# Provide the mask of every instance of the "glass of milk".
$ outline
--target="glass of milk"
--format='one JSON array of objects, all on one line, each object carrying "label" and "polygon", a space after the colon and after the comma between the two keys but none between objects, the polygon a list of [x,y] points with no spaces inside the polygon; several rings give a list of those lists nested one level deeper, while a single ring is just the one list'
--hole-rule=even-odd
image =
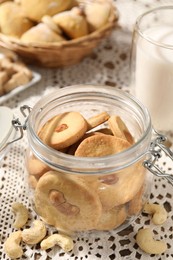
[{"label": "glass of milk", "polygon": [[171,6],[164,6],[153,9],[143,14],[137,18],[134,29],[133,36],[131,56],[131,81],[132,87],[136,96],[148,109],[152,119],[154,129],[164,132],[173,131],[173,5]]}]

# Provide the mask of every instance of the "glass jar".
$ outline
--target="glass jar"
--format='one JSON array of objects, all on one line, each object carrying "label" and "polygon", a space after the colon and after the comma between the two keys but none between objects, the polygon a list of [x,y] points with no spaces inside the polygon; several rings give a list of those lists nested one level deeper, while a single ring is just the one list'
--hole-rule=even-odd
[{"label": "glass jar", "polygon": [[[28,172],[28,181],[35,210],[45,222],[55,227],[59,230],[67,232],[73,232],[95,230],[110,230],[115,229],[118,231],[125,227],[138,216],[141,211],[144,204],[148,199],[153,175],[142,165],[149,151],[152,135],[152,127],[149,113],[145,107],[132,96],[124,92],[110,87],[85,85],[79,85],[64,88],[42,98],[32,109],[27,120],[28,149],[26,159],[26,164]],[[80,112],[87,119],[102,112],[106,112],[110,115],[116,115],[120,116],[127,126],[133,136],[135,143],[125,150],[116,154],[100,157],[77,157],[54,149],[45,144],[38,136],[39,129],[50,119],[57,114],[74,111]]]},{"label": "glass jar", "polygon": [[173,90],[172,86],[173,76],[173,21],[173,6],[168,6],[164,5],[150,10],[140,15],[137,19],[135,23],[132,42],[130,68],[131,66],[131,85],[137,98],[148,108],[154,127],[165,133],[173,130],[173,117],[172,108]]}]

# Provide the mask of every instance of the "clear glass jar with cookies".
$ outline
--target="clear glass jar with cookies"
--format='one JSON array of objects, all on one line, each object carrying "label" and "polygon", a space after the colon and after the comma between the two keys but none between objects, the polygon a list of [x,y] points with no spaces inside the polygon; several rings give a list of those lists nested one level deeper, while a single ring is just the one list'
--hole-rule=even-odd
[{"label": "clear glass jar with cookies", "polygon": [[98,230],[105,231],[114,229],[118,231],[126,226],[138,216],[148,198],[152,181],[152,175],[143,165],[149,149],[152,137],[152,127],[149,113],[145,107],[129,94],[110,87],[101,86],[79,85],[65,88],[42,98],[33,108],[29,115],[27,123],[27,130],[29,146],[26,158],[26,164],[28,172],[28,181],[31,192],[35,210],[45,222],[64,232],[72,232]]}]

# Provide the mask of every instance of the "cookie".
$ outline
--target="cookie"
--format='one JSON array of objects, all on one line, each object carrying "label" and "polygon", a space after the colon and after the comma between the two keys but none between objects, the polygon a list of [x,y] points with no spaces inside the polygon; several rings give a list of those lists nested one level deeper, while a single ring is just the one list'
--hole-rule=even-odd
[{"label": "cookie", "polygon": [[61,117],[61,113],[60,115],[54,117],[50,119],[43,125],[38,134],[39,138],[46,144],[49,144],[50,139],[53,132],[55,128],[58,121],[59,117]]},{"label": "cookie", "polygon": [[107,135],[101,134],[103,135],[97,135],[91,136],[83,140],[78,147],[75,153],[75,156],[86,157],[100,157],[115,154],[124,150],[130,147],[130,144],[125,140],[118,138],[114,136]]},{"label": "cookie", "polygon": [[25,0],[20,0],[20,5],[26,17],[28,17],[31,21],[40,22],[41,18],[45,15],[49,15],[52,16],[58,13],[68,9],[71,6],[72,0],[53,0],[55,1],[49,0],[29,0],[31,1]]},{"label": "cookie", "polygon": [[117,179],[116,179],[115,183],[104,182],[100,182],[100,184],[98,187],[98,194],[104,210],[109,210],[115,207],[116,206],[124,204],[131,200],[132,200],[139,190],[143,185],[145,178],[145,170],[140,162],[139,162],[114,174],[115,175]]},{"label": "cookie", "polygon": [[84,13],[86,17],[89,27],[89,31],[92,32],[101,28],[108,22],[111,12],[111,6],[109,1],[92,1],[92,4],[89,4],[91,3],[87,1],[83,1],[84,3]]},{"label": "cookie", "polygon": [[59,42],[65,41],[65,38],[61,35],[58,34],[49,27],[46,23],[40,22],[28,30],[21,36],[20,41],[23,43],[29,44],[30,43],[34,43],[39,44]]},{"label": "cookie", "polygon": [[34,23],[25,16],[20,6],[16,3],[12,1],[8,1],[1,4],[0,5],[0,23],[1,33],[8,36],[17,38],[19,39],[23,33],[30,29],[34,24]]},{"label": "cookie", "polygon": [[46,15],[42,17],[41,20],[43,23],[47,24],[50,29],[60,35],[62,34],[62,30],[58,27],[59,26],[55,24],[51,16]]},{"label": "cookie", "polygon": [[118,227],[119,226],[125,221],[127,217],[127,213],[125,207],[126,206],[118,206],[120,207],[116,207],[108,211],[104,211],[102,214],[96,227],[96,230],[111,230]]},{"label": "cookie", "polygon": [[57,150],[65,148],[77,142],[85,133],[87,129],[87,123],[83,116],[80,113],[76,112],[67,112],[62,114],[58,117],[58,118],[54,129],[49,142],[50,146]]},{"label": "cookie", "polygon": [[103,112],[99,114],[88,119],[87,120],[88,126],[88,130],[90,130],[96,127],[97,126],[101,125],[102,124],[107,121],[110,117],[108,113],[107,112]]},{"label": "cookie", "polygon": [[80,8],[78,7],[74,7],[70,10],[68,10],[54,15],[52,18],[55,24],[59,26],[66,35],[71,39],[75,39],[79,38],[88,34],[88,24],[86,20],[85,16],[83,16]]},{"label": "cookie", "polygon": [[35,189],[37,185],[38,181],[38,178],[33,175],[29,175],[28,178],[28,183],[30,188]]},{"label": "cookie", "polygon": [[22,71],[20,72],[18,72],[12,75],[12,77],[8,80],[9,81],[5,83],[3,87],[6,94],[7,93],[11,91],[17,87],[21,85],[24,85],[28,83],[29,81],[29,79],[26,74]]},{"label": "cookie", "polygon": [[4,94],[4,90],[3,85],[8,81],[9,77],[7,72],[5,71],[0,71],[0,95],[3,95]]},{"label": "cookie", "polygon": [[41,161],[36,158],[32,157],[34,158],[30,158],[27,162],[27,168],[30,175],[34,175],[35,177],[39,178],[45,173],[50,170],[50,167],[45,164]]},{"label": "cookie", "polygon": [[115,175],[117,174],[108,174],[110,175],[105,175],[98,178],[99,182],[104,183],[109,185],[116,184],[114,183],[118,182],[119,178]]},{"label": "cookie", "polygon": [[31,80],[33,76],[33,74],[31,70],[22,62],[18,60],[13,63],[13,68],[15,71],[16,72],[22,72],[26,75],[29,80]]},{"label": "cookie", "polygon": [[91,136],[97,135],[101,134],[100,135],[103,133],[99,132],[91,132],[84,134],[84,136],[77,142],[72,145],[68,148],[67,153],[71,155],[74,155],[76,150],[81,142],[85,139]]},{"label": "cookie", "polygon": [[0,62],[1,70],[6,72],[9,77],[9,78],[16,72],[14,68],[14,64],[10,58],[4,57],[1,59],[0,58]]},{"label": "cookie", "polygon": [[111,130],[111,129],[104,127],[106,128],[102,128],[96,131],[98,132],[109,135],[113,135],[112,131]]},{"label": "cookie", "polygon": [[135,143],[134,142],[134,140],[130,132],[127,127],[123,121],[119,116],[114,115],[112,116],[108,119],[108,124],[111,130],[114,135],[115,136],[126,140],[131,144]]},{"label": "cookie", "polygon": [[102,211],[102,207],[99,199],[97,194],[82,180],[74,176],[74,177],[67,176],[64,174],[54,171],[49,171],[40,178],[37,184],[35,195],[35,208],[37,213],[43,218],[45,222],[56,227],[58,230],[62,230],[66,232],[81,231],[86,230],[90,230],[94,228],[100,218]]},{"label": "cookie", "polygon": [[142,209],[143,205],[144,201],[143,203],[144,186],[144,184],[133,198],[131,201],[130,200],[127,206],[128,208],[128,214],[129,216],[134,215],[140,214],[139,213]]}]

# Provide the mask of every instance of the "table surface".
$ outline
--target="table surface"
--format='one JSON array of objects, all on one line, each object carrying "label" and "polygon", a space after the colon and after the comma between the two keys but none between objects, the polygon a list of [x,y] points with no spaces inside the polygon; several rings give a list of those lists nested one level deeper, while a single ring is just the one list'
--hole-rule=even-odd
[{"label": "table surface", "polygon": [[[37,84],[12,97],[7,101],[1,104],[11,108],[16,116],[19,116],[19,107],[23,105],[28,105],[32,107],[42,96],[60,88],[70,85],[93,83],[114,87],[128,92],[132,91],[129,86],[129,62],[131,41],[133,26],[137,16],[152,7],[172,3],[172,1],[160,0],[118,0],[114,2],[118,9],[120,14],[120,18],[119,23],[120,27],[113,31],[112,35],[107,39],[103,40],[101,44],[93,51],[93,54],[86,58],[79,64],[63,69],[48,69],[33,67],[31,68],[42,75],[42,80]],[[75,238],[75,246],[73,251],[67,254],[62,251],[59,247],[55,247],[51,250],[46,251],[41,251],[38,246],[24,246],[24,256],[20,259],[28,259],[32,260],[37,259],[43,260],[56,259],[68,260],[69,259],[87,259],[89,260],[102,259],[106,260],[111,259],[155,259],[159,260],[168,259],[173,259],[173,247],[172,243],[173,235],[173,209],[172,211],[173,187],[164,179],[155,177],[151,192],[150,201],[164,205],[168,212],[168,220],[161,226],[154,226],[150,221],[149,216],[140,215],[137,220],[124,230],[118,233],[114,231],[99,234],[83,234]],[[1,207],[0,214],[0,260],[8,259],[3,250],[3,244],[8,235],[13,231],[12,224],[14,220],[14,216],[11,210],[11,204],[15,201],[19,201],[25,204],[30,210],[30,222],[37,217],[32,209],[25,184],[26,182],[26,176],[24,162],[24,152],[27,147],[27,139],[25,134],[23,139],[13,145],[10,150],[7,157],[3,159],[0,170],[0,203]],[[143,226],[152,228],[156,239],[162,239],[166,241],[168,248],[164,254],[158,256],[146,254],[140,250],[135,242],[135,233]],[[163,156],[160,163],[163,168],[170,173],[172,172],[172,163],[168,158]]]}]

